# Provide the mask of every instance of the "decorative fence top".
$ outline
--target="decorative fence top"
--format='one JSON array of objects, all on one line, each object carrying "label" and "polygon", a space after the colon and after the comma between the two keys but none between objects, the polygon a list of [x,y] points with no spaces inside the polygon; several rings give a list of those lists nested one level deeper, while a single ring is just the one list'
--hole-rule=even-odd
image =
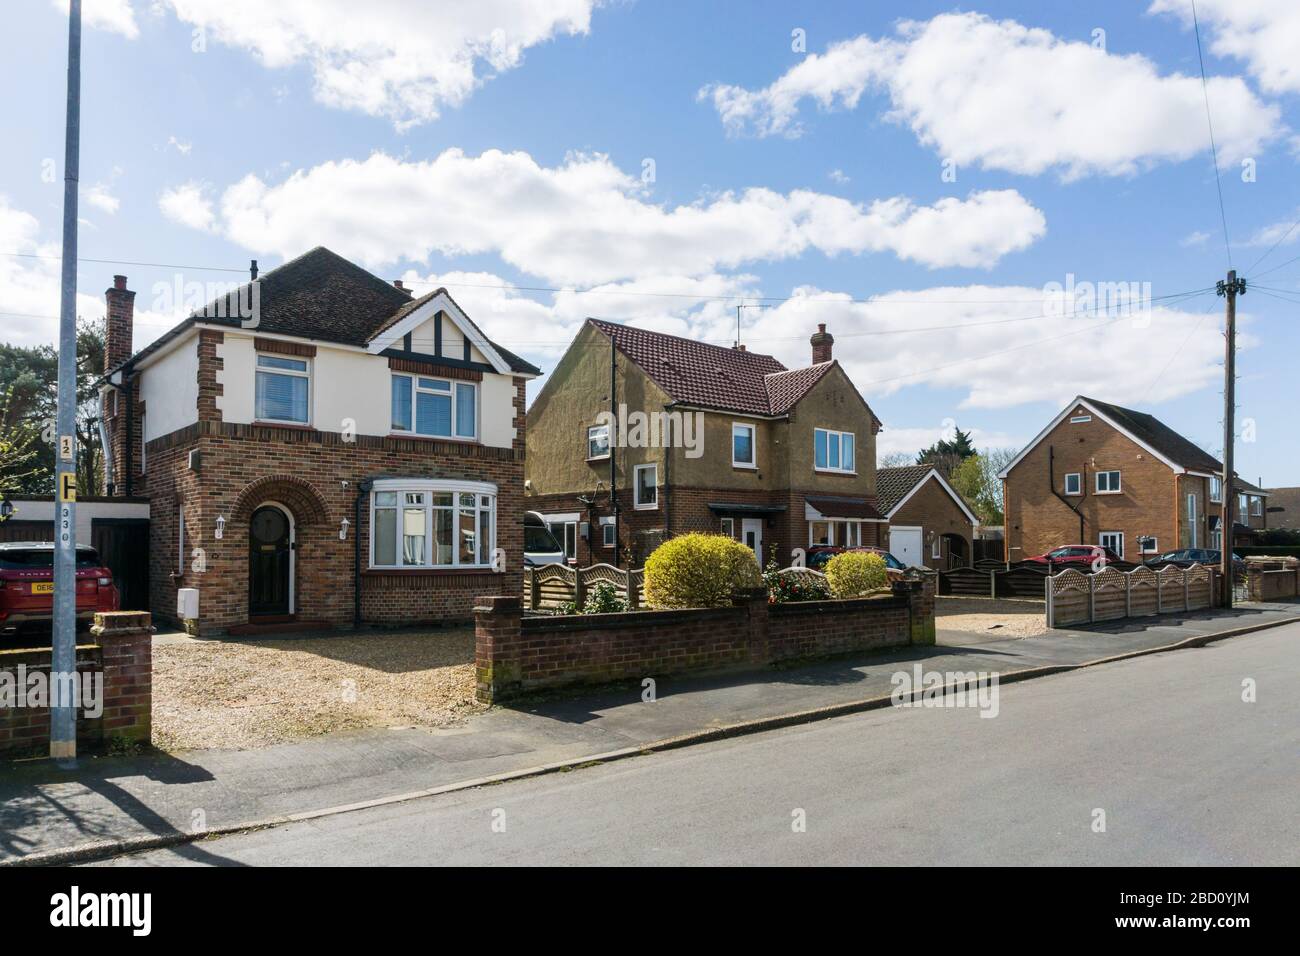
[{"label": "decorative fence top", "polygon": [[1185,569],[1171,564],[1156,570],[1148,566],[1138,566],[1126,572],[1111,565],[1093,573],[1084,573],[1074,567],[1046,577],[1045,588],[1047,622],[1049,627],[1211,607],[1214,601],[1213,569],[1197,563]]}]

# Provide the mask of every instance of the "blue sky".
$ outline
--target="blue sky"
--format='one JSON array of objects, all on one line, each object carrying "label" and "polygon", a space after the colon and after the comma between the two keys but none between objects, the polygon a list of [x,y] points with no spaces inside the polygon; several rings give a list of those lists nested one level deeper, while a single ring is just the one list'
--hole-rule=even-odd
[{"label": "blue sky", "polygon": [[[685,3],[494,0],[472,4],[124,0],[86,0],[83,75],[81,257],[160,265],[80,264],[81,312],[102,309],[102,291],[120,271],[138,292],[137,348],[168,327],[181,305],[159,291],[179,283],[233,281],[255,256],[264,270],[321,243],[389,278],[446,286],[490,335],[548,369],[588,314],[731,344],[738,301],[746,304],[743,341],[792,365],[808,362],[807,336],[823,321],[837,337],[836,353],[886,426],[881,451],[915,450],[956,422],[987,445],[1023,445],[1077,392],[1150,411],[1218,455],[1221,448],[1222,299],[1176,294],[1208,288],[1228,269],[1189,3],[1067,5]],[[1271,486],[1300,485],[1300,454],[1292,432],[1300,286],[1300,228],[1285,234],[1299,216],[1300,18],[1291,2],[1205,0],[1198,3],[1233,264],[1261,286],[1241,300],[1238,470]],[[0,317],[10,342],[54,340],[58,262],[59,239],[66,19],[57,1],[21,0],[12,11],[4,80],[7,149],[0,151],[0,253],[0,286]],[[1060,294],[1070,275],[1079,284],[1126,283],[1150,308],[1102,315]]]}]

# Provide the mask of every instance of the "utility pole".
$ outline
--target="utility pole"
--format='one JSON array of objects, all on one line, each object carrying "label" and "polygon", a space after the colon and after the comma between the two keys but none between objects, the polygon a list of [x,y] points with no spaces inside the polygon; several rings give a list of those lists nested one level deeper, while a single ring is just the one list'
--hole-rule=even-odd
[{"label": "utility pole", "polygon": [[50,757],[66,767],[76,763],[76,702],[72,687],[76,672],[76,537],[75,514],[76,490],[75,436],[76,386],[76,305],[78,222],[81,0],[70,0],[64,193],[56,437],[56,494],[52,660],[50,679]]},{"label": "utility pole", "polygon": [[1236,494],[1234,486],[1235,394],[1235,318],[1236,296],[1246,292],[1246,281],[1238,278],[1235,270],[1230,270],[1225,279],[1216,283],[1216,293],[1226,299],[1224,413],[1224,435],[1221,519],[1221,564],[1220,571],[1223,582],[1223,605],[1231,608],[1233,601],[1233,513]]}]

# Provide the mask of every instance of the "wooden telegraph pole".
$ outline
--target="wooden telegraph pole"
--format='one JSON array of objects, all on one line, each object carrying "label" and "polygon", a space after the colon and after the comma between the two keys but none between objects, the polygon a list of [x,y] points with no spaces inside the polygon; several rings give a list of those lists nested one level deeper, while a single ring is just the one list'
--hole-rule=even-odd
[{"label": "wooden telegraph pole", "polygon": [[1225,279],[1216,283],[1216,293],[1226,298],[1224,411],[1224,434],[1221,521],[1221,576],[1223,583],[1223,607],[1231,607],[1234,599],[1233,578],[1233,515],[1236,496],[1234,484],[1235,390],[1235,316],[1236,296],[1246,292],[1246,281],[1238,278],[1235,270],[1230,270]]}]

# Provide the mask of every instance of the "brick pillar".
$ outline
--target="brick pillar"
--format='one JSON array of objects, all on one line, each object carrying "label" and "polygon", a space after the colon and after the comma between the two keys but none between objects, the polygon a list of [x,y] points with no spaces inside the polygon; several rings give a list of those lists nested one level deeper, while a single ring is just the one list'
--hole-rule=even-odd
[{"label": "brick pillar", "polygon": [[102,720],[102,733],[105,741],[121,738],[146,744],[151,744],[152,642],[151,616],[148,612],[130,611],[96,613],[91,633],[102,648],[102,662],[104,673],[104,710]]},{"label": "brick pillar", "polygon": [[517,691],[521,682],[519,655],[521,638],[522,602],[520,596],[487,596],[479,598],[475,608],[476,698],[491,705]]},{"label": "brick pillar", "polygon": [[769,596],[766,586],[745,590],[735,595],[733,603],[746,609],[746,638],[749,650],[749,661],[751,665],[763,666],[771,661],[771,650],[769,642]]},{"label": "brick pillar", "polygon": [[918,579],[908,579],[894,583],[892,587],[895,594],[907,597],[909,614],[910,643],[914,645],[934,645],[936,641],[935,606],[937,574],[921,574]]},{"label": "brick pillar", "polygon": [[197,406],[198,420],[203,421],[222,421],[222,413],[217,404],[217,398],[223,395],[223,385],[217,381],[217,373],[224,368],[224,360],[217,355],[217,347],[224,342],[224,333],[219,330],[200,330],[198,346],[199,370],[198,376],[199,392]]}]

